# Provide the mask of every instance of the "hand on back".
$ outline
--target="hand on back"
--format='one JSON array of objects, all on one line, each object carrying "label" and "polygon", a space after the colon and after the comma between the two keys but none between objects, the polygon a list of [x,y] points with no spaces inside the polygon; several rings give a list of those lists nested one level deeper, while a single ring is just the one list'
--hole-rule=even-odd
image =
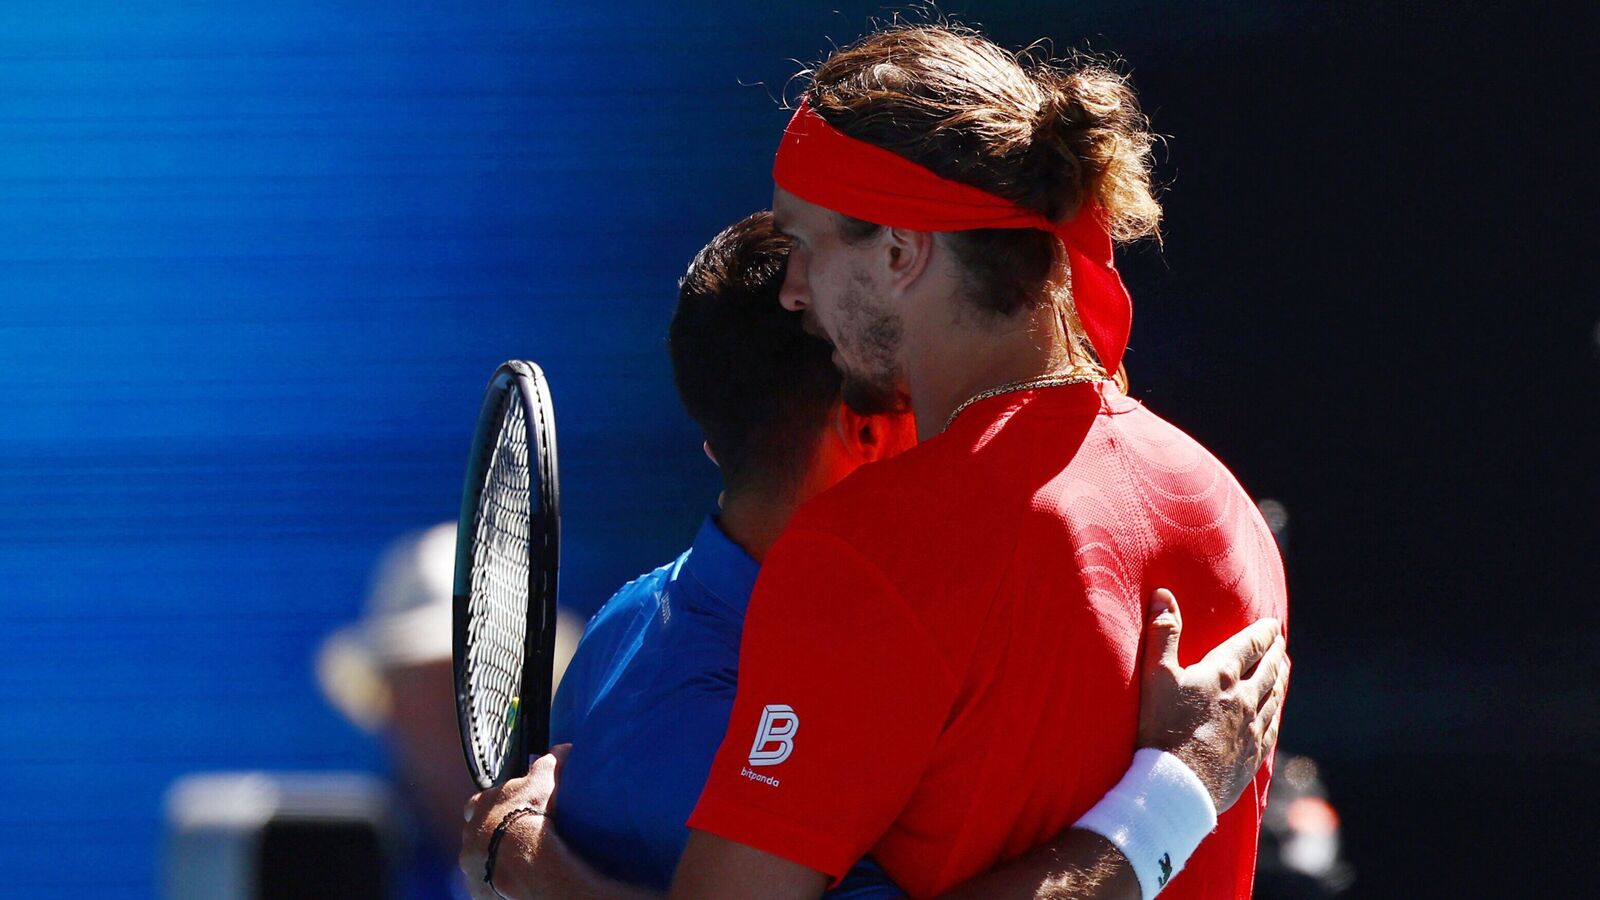
[{"label": "hand on back", "polygon": [[1219,814],[1239,798],[1275,747],[1290,668],[1285,639],[1277,619],[1260,619],[1213,649],[1201,661],[1184,668],[1177,660],[1182,621],[1176,598],[1167,589],[1156,590],[1148,606],[1142,664],[1139,745],[1168,751],[1188,765],[1207,787]]}]

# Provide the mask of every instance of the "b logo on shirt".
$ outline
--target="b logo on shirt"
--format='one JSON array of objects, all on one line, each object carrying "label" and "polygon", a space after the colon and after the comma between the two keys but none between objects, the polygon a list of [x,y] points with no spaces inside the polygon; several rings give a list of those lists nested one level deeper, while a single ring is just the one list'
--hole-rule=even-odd
[{"label": "b logo on shirt", "polygon": [[798,716],[789,705],[771,704],[764,707],[755,739],[748,759],[750,766],[772,766],[783,762],[792,754],[794,738],[798,728]]}]

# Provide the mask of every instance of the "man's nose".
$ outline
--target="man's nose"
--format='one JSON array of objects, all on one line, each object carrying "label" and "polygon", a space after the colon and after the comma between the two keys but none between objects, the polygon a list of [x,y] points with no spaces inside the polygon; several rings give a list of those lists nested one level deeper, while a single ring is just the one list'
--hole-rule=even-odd
[{"label": "man's nose", "polygon": [[798,275],[792,265],[786,273],[779,295],[781,305],[788,311],[798,312],[807,308],[809,304],[803,276]]}]

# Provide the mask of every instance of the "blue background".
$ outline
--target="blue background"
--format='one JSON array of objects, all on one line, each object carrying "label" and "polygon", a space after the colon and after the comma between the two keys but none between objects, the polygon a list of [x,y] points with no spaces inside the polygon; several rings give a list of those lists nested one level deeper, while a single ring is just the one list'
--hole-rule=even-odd
[{"label": "blue background", "polygon": [[[500,360],[534,358],[550,375],[560,425],[565,519],[563,602],[589,613],[621,582],[681,551],[716,494],[716,478],[671,390],[662,339],[682,267],[715,230],[768,202],[770,153],[786,116],[773,101],[798,65],[861,33],[877,6],[613,3],[555,12],[536,4],[259,1],[205,5],[108,1],[0,6],[0,586],[0,895],[38,897],[150,895],[157,881],[162,791],[174,777],[196,769],[380,767],[377,749],[323,704],[310,671],[317,641],[356,615],[370,561],[395,533],[452,517],[481,387]],[[1284,742],[1322,759],[1366,893],[1462,883],[1480,891],[1557,879],[1577,835],[1592,831],[1595,782],[1580,759],[1597,737],[1591,645],[1594,500],[1594,302],[1558,235],[1593,233],[1594,218],[1575,204],[1562,130],[1579,56],[1495,6],[1325,4],[1273,10],[1239,3],[1013,4],[974,17],[1011,47],[1042,36],[1125,56],[1166,147],[1167,243],[1121,257],[1139,309],[1130,360],[1137,395],[1215,448],[1253,493],[1289,504],[1297,670]],[[1494,845],[1519,861],[1457,859],[1455,847]]]}]

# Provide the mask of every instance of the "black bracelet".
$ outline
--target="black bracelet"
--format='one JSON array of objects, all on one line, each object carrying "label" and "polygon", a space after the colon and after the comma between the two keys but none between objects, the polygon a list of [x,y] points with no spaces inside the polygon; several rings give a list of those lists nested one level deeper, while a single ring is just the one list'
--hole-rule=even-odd
[{"label": "black bracelet", "polygon": [[509,826],[518,819],[531,815],[544,816],[543,811],[528,807],[521,807],[506,814],[492,833],[488,846],[485,867],[484,881],[497,896],[502,896],[492,883],[493,874],[498,848]]}]

